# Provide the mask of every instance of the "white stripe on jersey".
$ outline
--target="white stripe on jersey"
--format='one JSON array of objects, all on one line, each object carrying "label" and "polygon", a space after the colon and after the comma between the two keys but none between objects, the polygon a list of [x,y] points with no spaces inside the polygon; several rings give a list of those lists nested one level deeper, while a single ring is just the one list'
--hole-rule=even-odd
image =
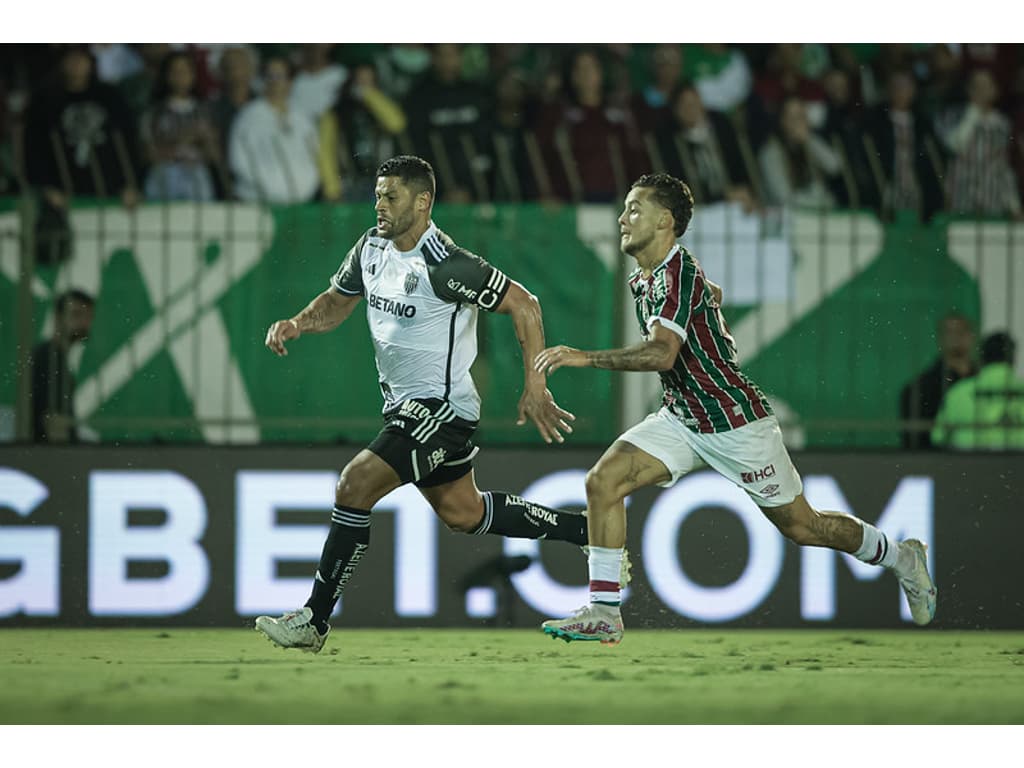
[{"label": "white stripe on jersey", "polygon": [[439,262],[443,261],[447,258],[448,254],[442,243],[436,235],[435,235],[426,240],[425,245],[431,252]]}]

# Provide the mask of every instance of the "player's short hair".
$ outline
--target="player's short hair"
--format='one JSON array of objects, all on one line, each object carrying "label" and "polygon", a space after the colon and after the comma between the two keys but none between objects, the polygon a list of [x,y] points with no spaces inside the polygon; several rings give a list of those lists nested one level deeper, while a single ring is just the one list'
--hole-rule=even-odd
[{"label": "player's short hair", "polygon": [[91,308],[95,306],[95,299],[88,293],[80,289],[71,289],[62,293],[57,297],[55,308],[58,315],[62,314],[71,301],[77,301],[86,305]]},{"label": "player's short hair", "polygon": [[983,365],[996,362],[1014,363],[1015,357],[1015,343],[1012,337],[1006,332],[995,332],[986,337],[983,341],[981,347],[981,361]]},{"label": "player's short hair", "polygon": [[648,188],[653,190],[652,199],[671,213],[674,219],[674,235],[679,238],[686,230],[692,217],[694,206],[693,194],[687,184],[681,180],[665,173],[657,173],[644,175],[632,184],[632,188]]},{"label": "player's short hair", "polygon": [[402,183],[409,187],[414,195],[425,191],[430,193],[432,203],[436,195],[436,183],[433,169],[429,162],[419,157],[410,155],[401,155],[389,159],[380,164],[376,173],[377,177],[395,176],[401,179]]}]

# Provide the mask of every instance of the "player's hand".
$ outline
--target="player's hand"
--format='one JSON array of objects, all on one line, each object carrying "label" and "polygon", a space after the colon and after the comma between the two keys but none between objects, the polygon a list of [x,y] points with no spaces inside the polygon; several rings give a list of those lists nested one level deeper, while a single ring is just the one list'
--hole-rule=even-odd
[{"label": "player's hand", "polygon": [[534,367],[536,371],[545,375],[549,375],[560,367],[587,367],[589,363],[586,352],[563,345],[545,349],[537,355],[534,361]]},{"label": "player's hand", "polygon": [[302,334],[295,322],[289,319],[275,322],[269,329],[266,336],[265,345],[272,351],[279,356],[284,356],[288,354],[285,345],[286,342],[297,338]]},{"label": "player's hand", "polygon": [[526,387],[520,399],[518,406],[518,426],[525,424],[528,418],[533,421],[545,442],[549,444],[554,440],[560,443],[565,442],[561,432],[571,434],[573,430],[568,422],[574,421],[576,417],[571,413],[562,409],[556,404],[550,391],[543,385]]}]

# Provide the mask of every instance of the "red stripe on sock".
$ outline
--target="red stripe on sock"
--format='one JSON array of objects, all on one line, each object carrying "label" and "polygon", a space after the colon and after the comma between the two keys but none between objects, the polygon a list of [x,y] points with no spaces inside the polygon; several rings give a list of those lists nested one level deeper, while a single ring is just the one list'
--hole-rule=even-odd
[{"label": "red stripe on sock", "polygon": [[595,580],[591,580],[589,583],[590,592],[619,592],[620,586],[618,582]]},{"label": "red stripe on sock", "polygon": [[870,565],[871,564],[875,565],[879,562],[882,557],[883,548],[881,540],[878,542],[876,554],[872,559],[868,561]]}]

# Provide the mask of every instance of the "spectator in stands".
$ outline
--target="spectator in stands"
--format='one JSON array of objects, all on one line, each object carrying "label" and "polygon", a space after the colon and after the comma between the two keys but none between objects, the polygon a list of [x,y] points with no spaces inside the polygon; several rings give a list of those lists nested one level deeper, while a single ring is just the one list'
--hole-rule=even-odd
[{"label": "spectator in stands", "polygon": [[32,93],[27,119],[25,142],[28,180],[41,189],[45,204],[53,209],[65,210],[72,196],[112,197],[119,195],[125,206],[133,206],[138,200],[136,145],[134,122],[115,88],[97,82],[93,60],[86,45],[73,45],[65,48],[61,56],[58,82],[52,87]]},{"label": "spectator in stands", "polygon": [[436,170],[439,198],[445,202],[462,202],[488,200],[487,179],[491,169],[490,137],[486,135],[483,108],[485,95],[480,85],[464,79],[460,45],[445,43],[431,46],[431,67],[410,91],[403,106],[409,119],[409,135],[414,153],[427,160]]},{"label": "spectator in stands", "polygon": [[137,47],[142,66],[132,74],[118,83],[118,89],[131,114],[138,116],[143,114],[153,101],[153,92],[160,78],[161,65],[171,51],[171,47],[167,44],[142,44]]},{"label": "spectator in stands", "polygon": [[305,112],[315,123],[336,103],[340,90],[348,75],[347,69],[331,59],[334,45],[310,43],[301,46],[301,65],[293,81],[290,98],[295,109]]},{"label": "spectator in stands", "polygon": [[777,124],[785,104],[792,98],[799,98],[803,103],[810,125],[818,127],[823,126],[825,115],[825,96],[823,87],[819,82],[806,76],[801,69],[802,44],[779,44],[774,46],[767,59],[765,68],[756,79],[749,105],[752,139],[759,147],[769,136],[773,125]]},{"label": "spectator in stands", "polygon": [[933,444],[959,450],[1017,451],[1024,450],[1024,380],[1014,374],[1015,342],[1006,332],[990,334],[983,342],[981,352],[982,367],[976,376],[956,384],[945,395],[931,434]]},{"label": "spectator in stands", "polygon": [[676,43],[664,43],[653,46],[650,52],[650,64],[648,80],[633,97],[632,108],[639,130],[645,133],[654,130],[656,126],[665,121],[671,107],[672,98],[678,87],[682,82],[683,62],[682,47]]},{"label": "spectator in stands", "polygon": [[755,202],[748,170],[737,134],[729,118],[722,113],[705,109],[698,91],[693,84],[685,83],[675,91],[671,101],[671,112],[655,132],[652,150],[652,167],[657,171],[664,171],[678,178],[686,179],[698,203],[711,203],[723,201],[738,202],[749,212],[755,208]]},{"label": "spectator in stands", "polygon": [[953,156],[946,178],[950,209],[957,213],[1020,217],[1022,210],[1020,196],[1010,158],[1012,131],[1010,119],[996,108],[999,93],[995,80],[987,70],[977,70],[971,76],[968,89],[968,102],[961,111],[944,123],[944,139]]},{"label": "spectator in stands", "polygon": [[887,103],[876,108],[869,116],[864,140],[867,164],[875,178],[875,188],[880,191],[881,210],[887,217],[899,211],[911,211],[926,220],[943,207],[943,195],[941,181],[943,159],[936,139],[927,120],[915,106],[915,80],[908,71],[895,71],[890,75]]},{"label": "spectator in stands", "polygon": [[819,208],[829,208],[835,206],[835,196],[829,187],[839,180],[841,168],[839,157],[822,138],[812,131],[804,103],[798,97],[790,97],[783,103],[778,130],[763,146],[759,154],[764,200],[767,205],[780,206],[792,205]]},{"label": "spectator in stands", "polygon": [[[534,136],[530,131],[535,106],[531,101],[525,76],[517,69],[506,69],[499,77],[494,87],[494,107],[489,116],[490,130],[493,139],[494,171],[491,185],[493,199],[501,201],[520,201],[537,199],[540,187],[537,177],[542,176],[547,184],[547,170],[541,167]],[[551,194],[546,190],[545,198]]]},{"label": "spectator in stands", "polygon": [[547,107],[539,119],[538,138],[545,151],[546,166],[551,173],[553,190],[557,197],[578,202],[610,202],[618,200],[640,162],[637,153],[639,141],[631,113],[627,110],[609,105],[606,101],[604,89],[604,71],[596,50],[585,48],[575,51],[568,60],[568,97]]},{"label": "spectator in stands", "polygon": [[426,45],[419,43],[397,43],[380,47],[377,51],[374,60],[378,74],[378,79],[385,91],[393,98],[402,103],[410,94],[414,84],[421,80],[431,68],[432,54]]},{"label": "spectator in stands", "polygon": [[211,168],[220,168],[222,161],[220,143],[208,107],[197,99],[195,91],[195,74],[192,56],[179,50],[168,55],[163,63],[154,96],[153,106],[144,114],[141,124],[142,143],[150,168],[146,178],[144,190],[147,199],[164,201],[179,200],[210,201],[215,196]]},{"label": "spectator in stands", "polygon": [[946,44],[931,45],[923,58],[926,64],[927,75],[920,87],[920,104],[923,115],[930,123],[930,127],[934,131],[944,116],[966,100],[966,90],[964,73],[959,59]]},{"label": "spectator in stands", "polygon": [[[936,337],[940,354],[933,364],[904,387],[900,395],[900,416],[905,421],[932,421],[936,416],[944,397],[951,387],[961,380],[974,376],[977,372],[974,356],[976,339],[973,323],[960,312],[950,312],[943,317],[938,325]],[[933,449],[930,429],[910,425],[901,434],[903,448],[910,449]]]},{"label": "spectator in stands", "polygon": [[80,290],[71,290],[59,295],[56,301],[53,332],[50,339],[35,346],[31,356],[32,373],[31,378],[33,441],[57,443],[77,442],[78,436],[74,421],[74,397],[75,379],[69,368],[68,356],[71,345],[88,338],[93,320],[95,302],[92,296]]},{"label": "spectator in stands", "polygon": [[849,75],[843,69],[833,68],[825,72],[821,80],[825,95],[826,116],[821,132],[822,136],[840,157],[842,170],[842,183],[833,185],[840,206],[854,208],[866,207],[879,208],[880,197],[866,157],[864,138],[865,125],[858,104],[854,102]]},{"label": "spectator in stands", "polygon": [[220,95],[212,104],[211,111],[215,126],[222,143],[222,150],[226,154],[234,120],[240,110],[257,97],[253,82],[256,74],[257,66],[255,54],[252,47],[241,45],[228,47],[222,52],[219,62],[221,80]]},{"label": "spectator in stands", "polygon": [[116,85],[140,71],[144,65],[143,59],[133,46],[125,44],[108,44],[91,44],[89,48],[95,62],[97,79],[101,82]]},{"label": "spectator in stands", "polygon": [[319,145],[317,128],[309,116],[291,106],[289,96],[291,81],[291,68],[286,58],[271,55],[264,64],[264,95],[245,106],[238,114],[232,128],[229,144],[229,160],[235,183],[235,193],[241,200],[288,204],[312,200],[321,184],[318,168]]},{"label": "spectator in stands", "polygon": [[324,197],[329,200],[342,199],[364,202],[373,200],[377,166],[395,153],[395,137],[405,132],[407,121],[401,106],[379,88],[375,66],[369,62],[354,64],[350,77],[343,87],[338,101],[322,118],[319,126],[323,161]]},{"label": "spectator in stands", "polygon": [[685,47],[683,55],[685,61],[684,76],[695,84],[703,102],[708,109],[729,113],[744,104],[750,96],[753,80],[751,70],[743,53],[737,48],[721,44],[692,44]]}]

